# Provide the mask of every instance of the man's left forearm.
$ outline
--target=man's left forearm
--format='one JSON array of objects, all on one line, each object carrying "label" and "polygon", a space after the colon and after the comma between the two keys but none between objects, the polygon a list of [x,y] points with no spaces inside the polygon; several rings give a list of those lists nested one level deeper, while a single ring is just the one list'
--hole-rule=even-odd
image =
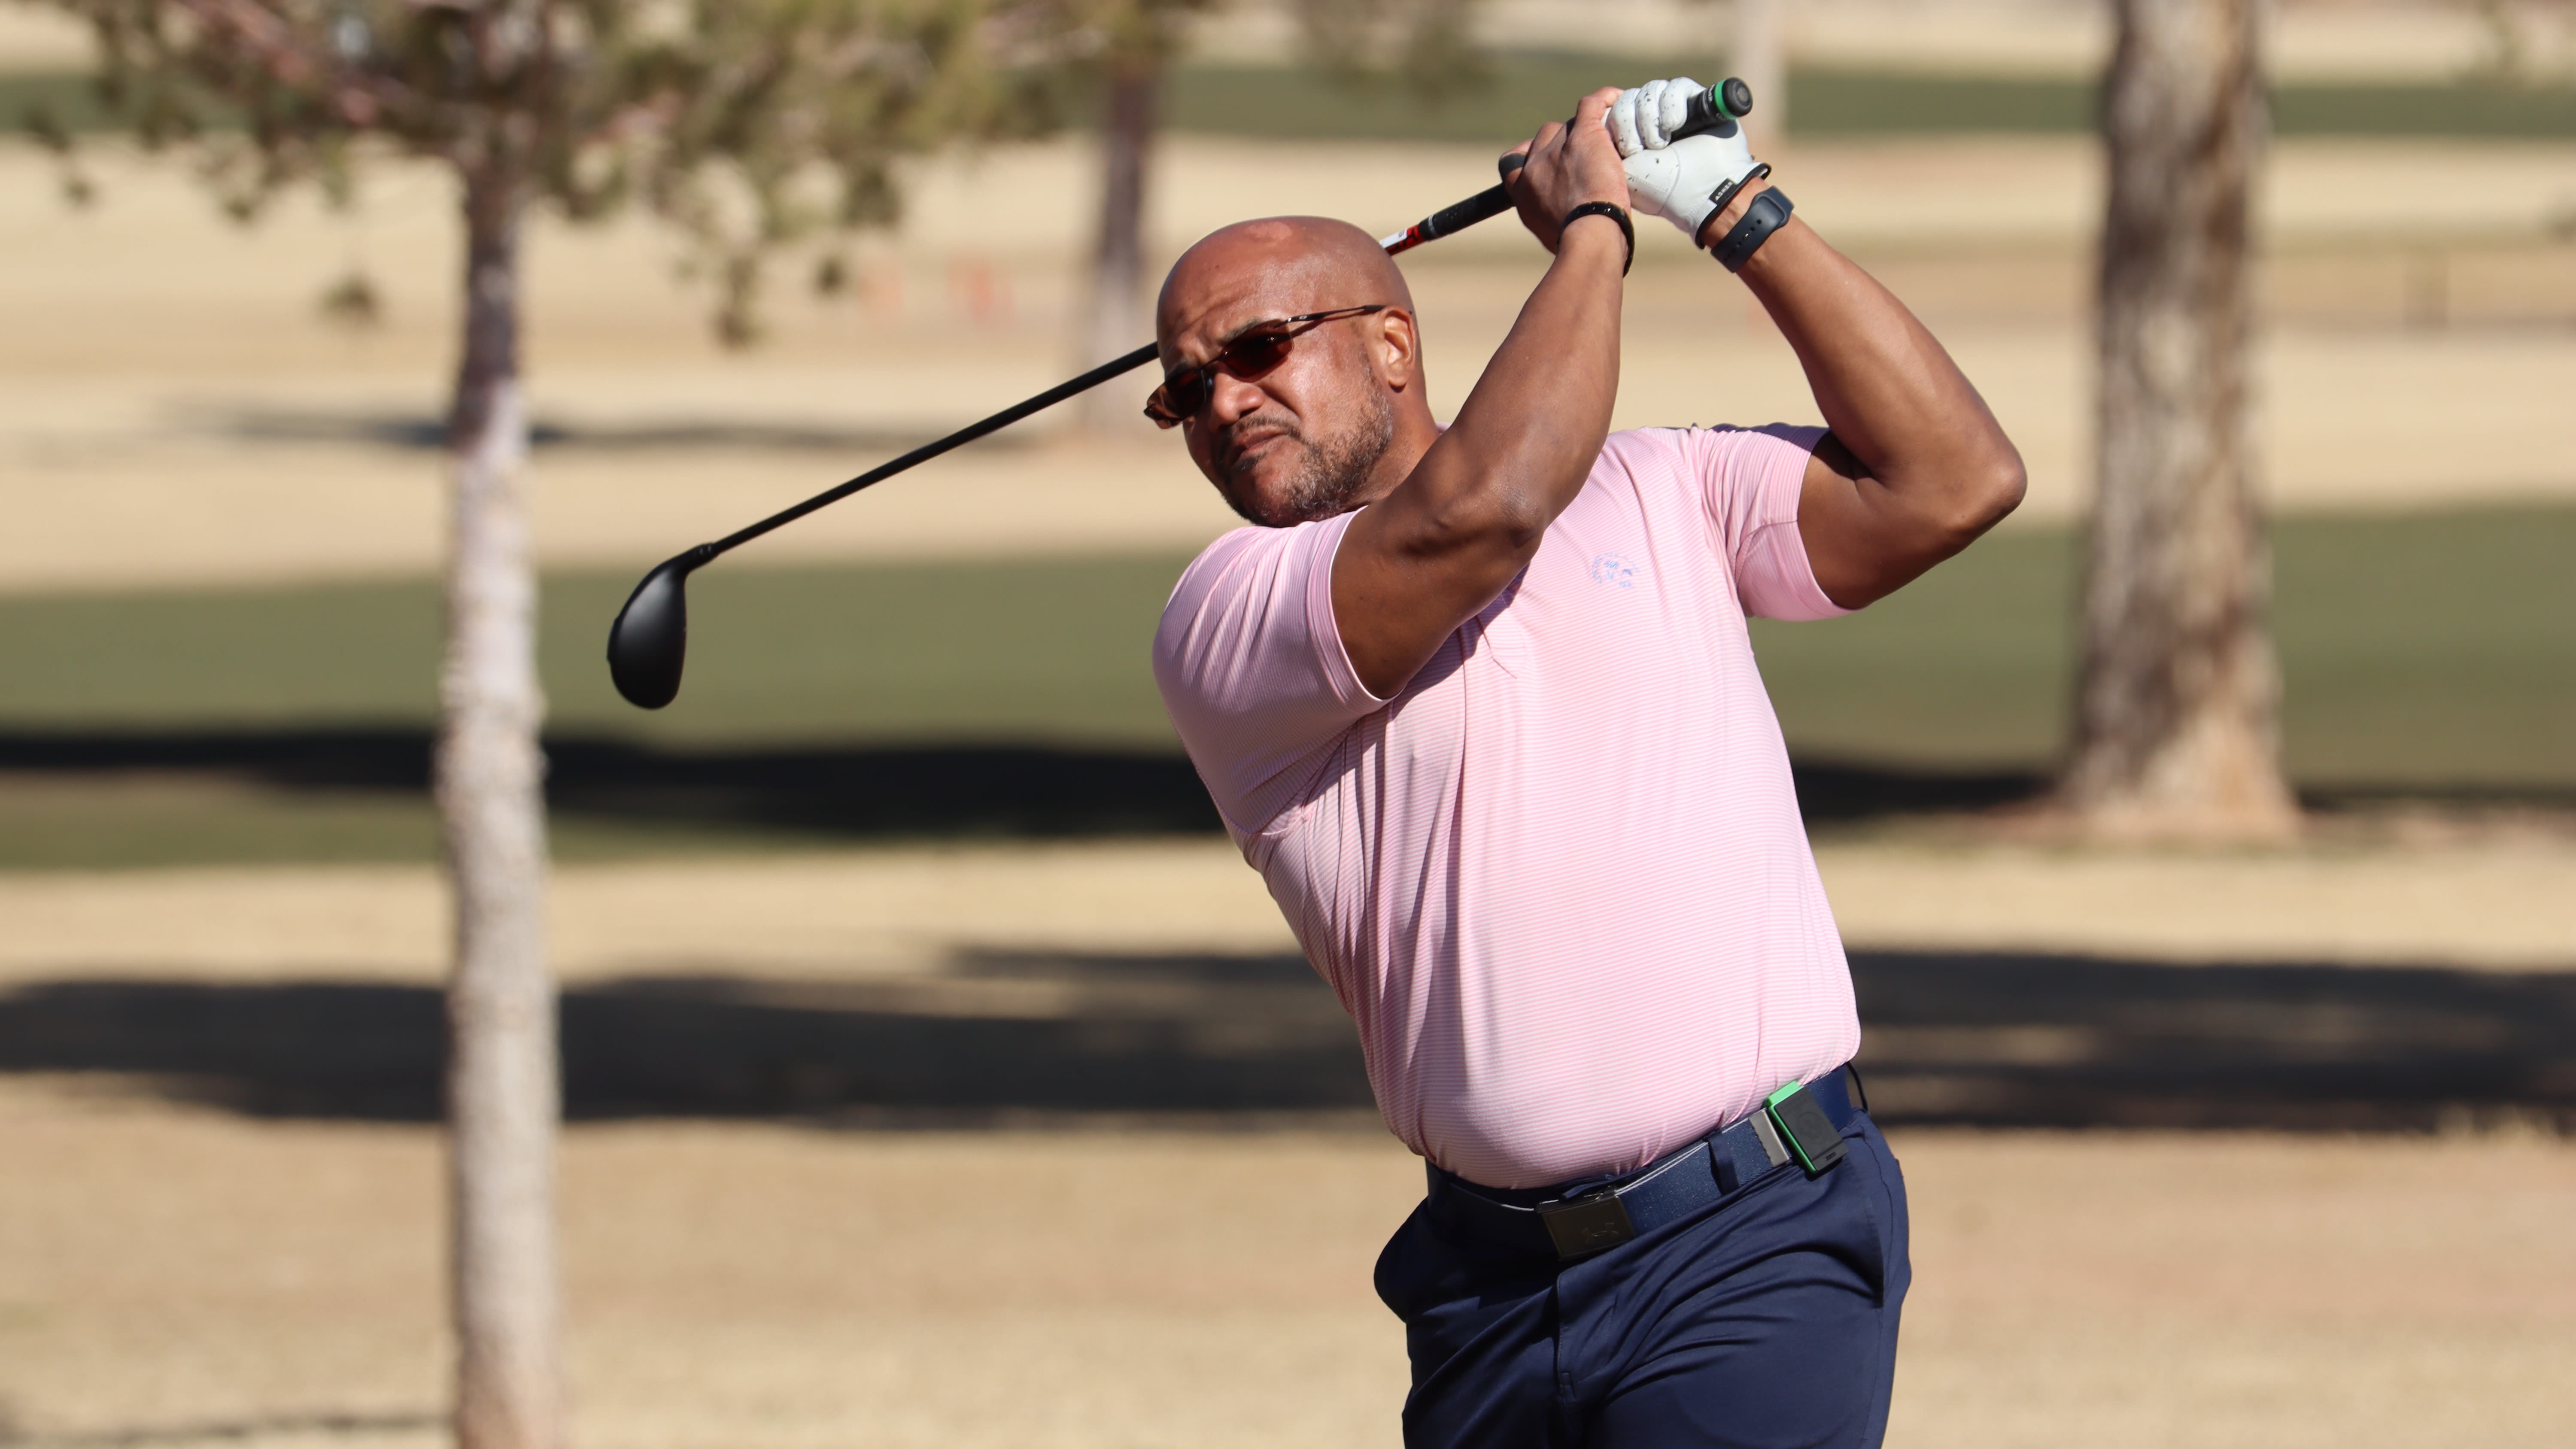
[{"label": "man's left forearm", "polygon": [[[1855,608],[1887,594],[1964,546],[2018,504],[2025,483],[2020,457],[1976,392],[1937,341],[1896,297],[1794,215],[1756,249],[1739,273],[1797,353],[1832,437],[1801,496],[1800,526],[1820,585],[1838,603]],[[1764,184],[1757,181],[1706,222],[1699,237],[1704,244],[1722,241]]]}]

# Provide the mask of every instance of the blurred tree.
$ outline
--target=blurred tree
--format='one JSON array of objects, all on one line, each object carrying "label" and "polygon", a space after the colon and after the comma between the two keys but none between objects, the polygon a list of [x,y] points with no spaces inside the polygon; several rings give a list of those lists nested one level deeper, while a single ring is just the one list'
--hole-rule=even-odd
[{"label": "blurred tree", "polygon": [[2470,73],[2474,77],[2518,85],[2562,83],[2576,79],[2570,63],[2576,61],[2576,0],[2471,0],[2486,33],[2486,50]]},{"label": "blurred tree", "polygon": [[[1130,351],[1149,333],[1144,225],[1152,150],[1165,74],[1186,46],[1189,19],[1211,8],[1215,0],[1071,0],[1064,32],[1081,38],[1076,48],[1096,74],[1101,88],[1102,187],[1078,330],[1078,361],[1086,368]],[[1312,64],[1347,85],[1396,83],[1428,104],[1484,79],[1487,67],[1468,30],[1475,0],[1290,0]],[[1076,403],[1082,424],[1096,431],[1135,427],[1139,404],[1124,390],[1097,389]]]},{"label": "blurred tree", "polygon": [[996,80],[996,57],[1043,42],[1044,13],[1008,0],[54,0],[94,26],[108,96],[148,146],[187,145],[226,208],[246,220],[281,189],[306,181],[337,191],[361,159],[403,152],[452,169],[463,222],[465,291],[448,438],[452,495],[435,787],[454,899],[448,1088],[457,1439],[467,1449],[549,1449],[564,1442],[553,1203],[553,1135],[559,1107],[554,994],[544,955],[546,847],[533,630],[536,584],[519,476],[529,434],[519,363],[522,222],[535,205],[588,221],[635,202],[682,231],[720,290],[716,325],[729,342],[751,337],[763,256],[811,232],[891,220],[899,154],[1018,127]]},{"label": "blurred tree", "polygon": [[2269,629],[2269,563],[2249,418],[2252,187],[2267,133],[2260,56],[2262,0],[2116,0],[2117,36],[2103,95],[2110,186],[2099,268],[2098,492],[2090,524],[2073,755],[2061,782],[2061,799],[2088,828],[2107,835],[2276,839],[2295,830],[2296,808],[2279,765],[2277,665]]},{"label": "blurred tree", "polygon": [[1786,31],[1787,0],[1735,0],[1735,24],[1729,73],[1746,81],[1754,98],[1754,110],[1743,125],[1757,154],[1774,157],[1784,148],[1789,120],[1788,51]]}]

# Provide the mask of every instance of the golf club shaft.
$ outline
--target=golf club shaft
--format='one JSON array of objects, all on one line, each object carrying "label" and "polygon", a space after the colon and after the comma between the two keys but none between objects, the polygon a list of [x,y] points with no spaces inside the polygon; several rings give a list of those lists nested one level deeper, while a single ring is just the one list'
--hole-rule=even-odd
[{"label": "golf club shaft", "polygon": [[702,548],[709,559],[865,488],[986,435],[1152,361],[1157,356],[1157,345],[1149,343],[1039,394],[903,455]]},{"label": "golf club shaft", "polygon": [[[1149,343],[1032,397],[905,454],[719,540],[690,550],[698,565],[850,495],[1147,364],[1157,358],[1157,345]],[[1439,211],[1381,243],[1391,255],[1451,234],[1510,209],[1512,204],[1503,186],[1497,185]]]}]

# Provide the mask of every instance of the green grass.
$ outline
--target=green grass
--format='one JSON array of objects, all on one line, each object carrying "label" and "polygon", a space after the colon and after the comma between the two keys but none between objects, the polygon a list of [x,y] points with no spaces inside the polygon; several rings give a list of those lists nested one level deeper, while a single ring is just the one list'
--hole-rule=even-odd
[{"label": "green grass", "polygon": [[[2303,787],[2339,790],[2566,790],[2576,787],[2576,569],[2576,510],[2498,509],[2432,515],[2287,519],[2275,529],[2275,629],[2285,677],[2285,758]],[[1937,766],[2044,767],[2061,747],[2072,676],[2076,540],[2063,532],[2022,532],[1991,537],[1890,600],[1847,619],[1813,625],[1755,624],[1763,670],[1792,743],[1804,753]]]},{"label": "green grass", "polygon": [[[1549,52],[1506,52],[1496,56],[1486,81],[1427,106],[1390,82],[1342,85],[1304,68],[1187,64],[1175,70],[1165,94],[1165,122],[1175,131],[1288,139],[1436,139],[1489,142],[1522,135],[1567,113],[1575,97],[1602,84],[1636,83],[1652,73],[1722,78],[1726,63],[1715,55],[1673,56],[1656,61]],[[1792,75],[1793,133],[1812,136],[2083,132],[2094,126],[2096,89],[2089,80],[1800,68]],[[2576,86],[2466,81],[2453,83],[2287,84],[2273,89],[2273,128],[2280,134],[2576,138]],[[0,75],[0,125],[14,130],[39,109],[73,132],[103,132],[119,123],[85,75],[47,72]],[[1042,85],[1038,92],[1056,114],[1080,119],[1092,112],[1078,86]]]},{"label": "green grass", "polygon": [[[568,857],[792,844],[949,828],[919,798],[960,801],[956,830],[1058,833],[1116,814],[1116,829],[1188,828],[1188,781],[1155,697],[1147,656],[1149,633],[1181,558],[1149,557],[706,572],[693,587],[693,648],[686,689],[669,711],[644,715],[614,699],[599,655],[605,627],[631,579],[578,574],[548,579],[542,662],[567,786],[555,829]],[[425,582],[237,592],[0,599],[0,866],[122,865],[207,860],[428,859],[435,839],[417,783],[433,701],[438,606]],[[2303,787],[2342,793],[2474,792],[2565,800],[2576,788],[2576,523],[2576,509],[2501,509],[2412,516],[2290,519],[2277,528],[2277,629],[2287,678],[2287,763]],[[1891,600],[1844,621],[1755,627],[1762,668],[1794,748],[1808,757],[1914,771],[2044,771],[2060,748],[2071,651],[2074,539],[2034,530],[1992,537]],[[1035,825],[994,804],[1013,790],[1013,746],[1066,748],[1079,767],[1142,782],[1050,806]],[[898,748],[927,742],[952,749],[931,759]]]},{"label": "green grass", "polygon": [[[617,735],[668,744],[915,738],[1045,739],[1162,744],[1171,739],[1146,666],[1150,632],[1185,557],[775,570],[718,567],[691,581],[691,646],[682,698],[663,712],[638,712],[615,697],[604,668],[605,631],[634,580],[624,575],[550,575],[543,590],[540,649],[552,729],[565,733]],[[235,729],[282,725],[426,724],[434,715],[440,609],[433,585],[412,582],[318,586],[226,593],[0,599],[0,726]]]}]

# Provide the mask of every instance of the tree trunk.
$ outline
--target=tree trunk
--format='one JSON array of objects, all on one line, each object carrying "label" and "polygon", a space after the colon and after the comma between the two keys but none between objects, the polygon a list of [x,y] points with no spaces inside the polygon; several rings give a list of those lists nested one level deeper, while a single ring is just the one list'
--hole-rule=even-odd
[{"label": "tree trunk", "polygon": [[2118,836],[2273,839],[2295,830],[2296,810],[2278,763],[2278,673],[2268,629],[2268,559],[2250,435],[2249,374],[2252,321],[2251,190],[2266,131],[2259,53],[2260,0],[2117,0],[2118,36],[2104,94],[2109,197],[2099,273],[2098,492],[2090,528],[2074,750],[2060,798],[2096,833]]},{"label": "tree trunk", "polygon": [[[1152,142],[1158,118],[1160,65],[1157,59],[1140,57],[1114,61],[1109,69],[1102,139],[1104,169],[1100,210],[1080,336],[1080,366],[1086,369],[1131,351],[1153,334],[1145,287],[1144,216]],[[1142,390],[1116,384],[1091,391],[1080,400],[1082,426],[1093,432],[1125,431],[1137,427],[1142,405]]]},{"label": "tree trunk", "polygon": [[450,433],[453,490],[436,789],[453,892],[455,958],[449,992],[450,1057],[448,1066],[453,1314],[458,1343],[455,1426],[460,1449],[554,1449],[563,1442],[553,1156],[559,1101],[554,992],[545,956],[544,908],[547,865],[539,730],[543,709],[535,665],[535,581],[520,477],[528,431],[518,367],[518,239],[525,190],[509,161],[484,159],[463,165],[467,255],[463,341]]},{"label": "tree trunk", "polygon": [[1744,80],[1753,92],[1754,109],[1743,125],[1756,156],[1776,162],[1786,143],[1790,103],[1785,28],[1785,0],[1737,0],[1731,74]]}]

